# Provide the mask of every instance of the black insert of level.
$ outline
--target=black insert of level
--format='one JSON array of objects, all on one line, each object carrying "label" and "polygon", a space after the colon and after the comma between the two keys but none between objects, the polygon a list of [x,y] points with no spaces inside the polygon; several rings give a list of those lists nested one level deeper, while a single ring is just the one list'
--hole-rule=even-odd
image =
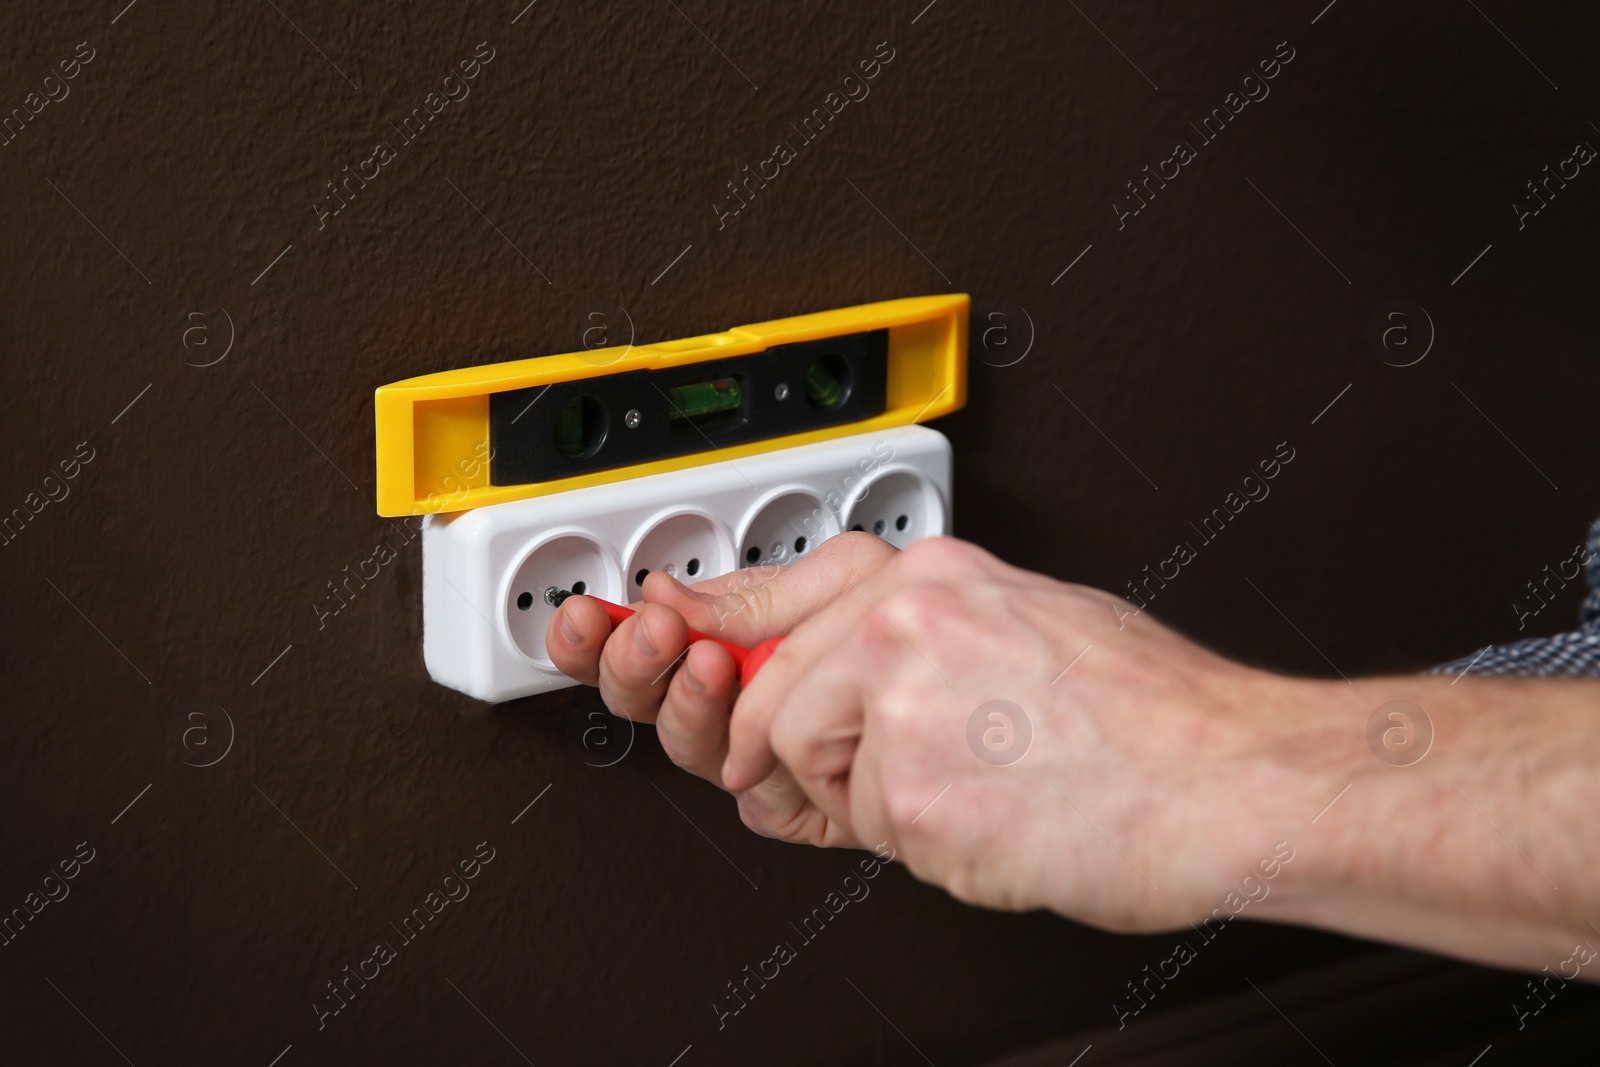
[{"label": "black insert of level", "polygon": [[[641,370],[490,394],[491,483],[498,486],[536,483],[788,435],[868,419],[886,411],[888,331],[881,329],[825,339],[774,346],[757,353],[658,370]],[[694,406],[714,390],[685,388],[714,382],[719,404]],[[728,403],[730,381],[739,398],[736,405]],[[637,412],[636,426],[628,426],[630,412]]]}]

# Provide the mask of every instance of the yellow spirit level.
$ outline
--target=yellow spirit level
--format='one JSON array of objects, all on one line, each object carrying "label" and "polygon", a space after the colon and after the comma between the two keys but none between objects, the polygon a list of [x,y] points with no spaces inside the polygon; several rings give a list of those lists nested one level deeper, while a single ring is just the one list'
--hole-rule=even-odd
[{"label": "yellow spirit level", "polygon": [[965,405],[969,297],[958,294],[895,300],[793,317],[680,340],[546,356],[430,374],[379,387],[375,392],[377,509],[384,517],[452,512],[742,457],[934,418]]}]

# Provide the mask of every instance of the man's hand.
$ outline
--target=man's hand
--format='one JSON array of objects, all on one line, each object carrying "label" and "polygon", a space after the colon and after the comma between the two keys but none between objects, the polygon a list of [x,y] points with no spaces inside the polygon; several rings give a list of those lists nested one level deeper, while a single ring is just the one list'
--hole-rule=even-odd
[{"label": "man's hand", "polygon": [[889,841],[913,872],[967,902],[1017,910],[1044,907],[1117,931],[1165,929],[1202,918],[1284,835],[1263,814],[1289,800],[1261,753],[1274,739],[1273,710],[1290,685],[1216,657],[1104,593],[1010,567],[970,544],[943,538],[917,542],[797,627],[738,701],[723,780],[737,791],[785,767],[824,816],[858,841]]},{"label": "man's hand", "polygon": [[[897,551],[881,539],[865,533],[846,533],[826,540],[807,557],[787,567],[751,568],[686,587],[660,572],[647,576],[637,613],[614,630],[603,608],[588,597],[571,596],[554,616],[546,636],[547,649],[559,670],[584,683],[597,686],[611,712],[634,721],[655,723],[662,747],[679,766],[723,788],[722,767],[727,754],[730,716],[738,690],[738,669],[727,651],[710,642],[697,642],[685,652],[689,628],[750,647],[769,637],[785,634],[895,557]],[[833,822],[810,801],[786,769],[776,766],[735,791],[744,822],[758,833],[814,846],[867,846],[847,826]]]},{"label": "man's hand", "polygon": [[[970,902],[1015,909],[1047,907],[1114,929],[1165,929],[1204,915],[1275,843],[1268,830],[1239,815],[1238,795],[1278,680],[1215,657],[1103,593],[1012,568],[969,544],[945,538],[919,541],[902,554],[869,534],[844,534],[790,567],[742,571],[688,589],[662,574],[648,577],[639,612],[615,629],[593,601],[573,596],[553,621],[546,641],[557,667],[599,690],[614,714],[656,725],[663,747],[678,765],[736,794],[745,824],[768,836],[817,845],[855,845],[888,840],[914,872]],[[1031,750],[1013,765],[986,764],[968,745],[969,718],[990,700],[1009,700],[1027,720],[998,727],[1032,731]],[[790,636],[741,697],[732,657],[709,641],[684,649],[690,627],[748,645],[784,632]],[[1206,808],[1233,809],[1222,821],[1203,815]]]},{"label": "man's hand", "polygon": [[[615,632],[594,602],[574,596],[554,620],[547,642],[558,667],[599,688],[613,712],[656,724],[664,747],[679,764],[736,794],[745,823],[765,835],[826,846],[887,841],[914,873],[968,902],[1009,909],[1044,908],[1112,930],[1159,930],[1235,915],[1304,923],[1500,964],[1555,967],[1565,977],[1600,978],[1600,885],[1590,868],[1600,837],[1592,812],[1600,805],[1600,686],[1588,683],[1406,677],[1327,682],[1281,678],[1216,657],[1113,596],[1010,567],[971,545],[945,538],[921,540],[899,554],[874,537],[847,534],[824,543],[808,559],[774,573],[742,572],[687,590],[663,576],[648,579],[642,611]],[[697,643],[679,665],[688,626],[748,644],[785,632],[790,635],[742,695],[731,657],[711,643]],[[1430,748],[1396,761],[1372,746],[1390,730],[1382,708],[1408,700],[1429,724]]]}]

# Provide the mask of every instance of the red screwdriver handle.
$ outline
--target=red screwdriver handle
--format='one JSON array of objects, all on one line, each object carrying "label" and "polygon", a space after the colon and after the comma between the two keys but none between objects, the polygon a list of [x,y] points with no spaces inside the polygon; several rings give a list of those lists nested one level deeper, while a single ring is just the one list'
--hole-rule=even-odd
[{"label": "red screwdriver handle", "polygon": [[750,650],[741,668],[741,687],[748,687],[756,674],[778,648],[785,638],[781,635],[760,642]]},{"label": "red screwdriver handle", "polygon": [[[691,629],[688,634],[690,643],[704,640],[714,642],[727,650],[741,670],[741,686],[748,686],[758,670],[771,656],[783,639],[781,636],[765,640],[752,649]],[[605,609],[614,627],[635,614],[633,609],[595,597],[591,597]]]}]

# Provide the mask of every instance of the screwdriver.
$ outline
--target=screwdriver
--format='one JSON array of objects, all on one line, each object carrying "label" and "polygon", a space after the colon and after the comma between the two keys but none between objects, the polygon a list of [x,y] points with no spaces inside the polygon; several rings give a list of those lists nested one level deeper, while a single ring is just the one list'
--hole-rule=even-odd
[{"label": "screwdriver", "polygon": [[[690,629],[688,635],[689,643],[705,640],[718,644],[730,654],[739,668],[741,687],[748,687],[756,674],[784,639],[782,635],[764,640],[752,648],[747,647]],[[636,613],[633,609],[590,596],[604,608],[614,628]],[[545,590],[544,597],[546,603],[557,608],[575,593],[552,586]]]}]

